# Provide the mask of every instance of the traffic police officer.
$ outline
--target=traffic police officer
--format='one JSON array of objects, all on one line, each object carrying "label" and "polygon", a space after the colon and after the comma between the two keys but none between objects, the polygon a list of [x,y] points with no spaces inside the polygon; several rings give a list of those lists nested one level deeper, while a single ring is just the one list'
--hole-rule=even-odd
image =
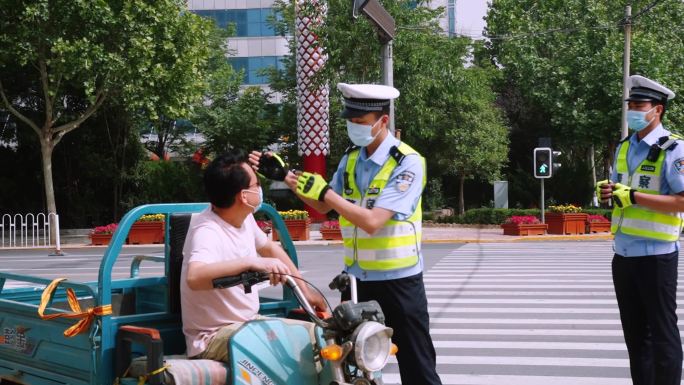
[{"label": "traffic police officer", "polygon": [[684,207],[684,145],[677,136],[666,130],[661,123],[668,101],[676,96],[673,91],[654,81],[638,75],[630,76],[631,87],[628,102],[628,126],[635,132],[618,146],[611,179],[597,183],[597,192],[603,200],[614,199],[611,230],[614,234],[614,257],[612,263],[613,280],[625,339],[629,355],[632,380],[634,385],[679,385],[681,380],[682,360],[682,348],[676,313],[676,296],[678,272],[678,253]]},{"label": "traffic police officer", "polygon": [[397,357],[402,385],[429,385],[442,384],[436,370],[436,355],[429,331],[429,318],[426,295],[422,276],[423,262],[421,251],[421,228],[422,222],[421,197],[426,179],[424,158],[409,146],[392,136],[388,130],[390,100],[399,97],[399,91],[392,87],[380,85],[339,83],[338,87],[344,98],[345,108],[340,116],[346,119],[348,136],[354,144],[343,156],[329,186],[320,175],[303,172],[299,177],[289,172],[285,181],[310,206],[323,213],[333,209],[339,213],[344,242],[346,272],[357,276],[358,301],[377,300],[386,318],[386,324],[394,330],[393,340],[398,347]]}]

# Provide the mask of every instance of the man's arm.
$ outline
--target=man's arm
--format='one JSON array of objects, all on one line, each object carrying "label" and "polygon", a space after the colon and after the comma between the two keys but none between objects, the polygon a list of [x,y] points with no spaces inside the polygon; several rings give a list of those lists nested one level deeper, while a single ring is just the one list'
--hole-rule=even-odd
[{"label": "man's arm", "polygon": [[684,191],[676,195],[658,195],[636,192],[634,193],[635,202],[640,205],[657,211],[666,212],[684,212]]},{"label": "man's arm", "polygon": [[371,235],[378,231],[395,213],[387,209],[376,207],[369,209],[354,204],[348,201],[330,189],[326,194],[324,200],[327,205],[331,207],[346,219],[366,232]]},{"label": "man's arm", "polygon": [[[257,250],[260,255],[266,259],[276,259],[283,263],[288,268],[290,272],[289,274],[297,278],[301,278],[301,274],[296,267],[284,249],[274,242],[269,240],[264,247]],[[312,292],[303,281],[298,280],[298,283],[311,305],[321,310],[327,310],[327,305],[323,297],[317,292]],[[275,277],[275,279],[284,283],[286,277],[283,275],[278,277]]]},{"label": "man's arm", "polygon": [[193,290],[208,290],[213,289],[213,279],[228,276],[234,276],[250,270],[259,271],[265,271],[270,273],[289,274],[291,271],[289,267],[281,261],[277,259],[268,259],[256,257],[252,257],[212,263],[196,262],[189,262],[186,280],[189,288]]},{"label": "man's arm", "polygon": [[[368,209],[354,204],[348,201],[338,194],[332,189],[329,188],[321,200],[312,199],[297,193],[297,177],[293,174],[286,177],[286,183],[290,186],[300,199],[318,211],[324,213],[333,209],[343,217],[370,234],[374,233],[379,229],[394,215],[394,211],[378,208]],[[325,184],[321,177],[317,176],[321,181]],[[294,188],[290,184],[294,182]]]},{"label": "man's arm", "polygon": [[320,213],[324,214],[330,211],[332,207],[324,202],[317,200],[307,198],[300,195],[296,194],[298,176],[290,171],[285,178],[285,182],[292,191],[306,204],[313,208]]}]

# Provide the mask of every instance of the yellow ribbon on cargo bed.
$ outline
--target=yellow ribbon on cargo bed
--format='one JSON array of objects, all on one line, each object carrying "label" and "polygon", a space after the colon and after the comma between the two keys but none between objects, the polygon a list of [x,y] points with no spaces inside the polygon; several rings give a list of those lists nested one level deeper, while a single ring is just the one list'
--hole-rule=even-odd
[{"label": "yellow ribbon on cargo bed", "polygon": [[66,288],[67,297],[72,313],[59,313],[44,315],[44,312],[56,288],[59,283],[66,280],[66,278],[59,278],[52,281],[44,290],[41,296],[41,300],[38,313],[41,319],[46,320],[61,318],[80,319],[78,322],[67,329],[63,333],[65,337],[73,337],[87,330],[95,316],[102,316],[112,314],[112,304],[100,306],[93,308],[89,308],[85,311],[82,310],[74,291],[70,288]]}]

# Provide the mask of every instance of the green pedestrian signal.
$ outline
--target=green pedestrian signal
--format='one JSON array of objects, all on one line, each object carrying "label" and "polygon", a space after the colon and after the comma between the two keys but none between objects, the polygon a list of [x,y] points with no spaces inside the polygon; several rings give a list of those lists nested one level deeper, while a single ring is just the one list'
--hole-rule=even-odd
[{"label": "green pedestrian signal", "polygon": [[545,147],[539,147],[534,149],[533,153],[534,173],[535,178],[550,178],[552,175],[552,170],[551,165],[553,152],[551,148]]}]

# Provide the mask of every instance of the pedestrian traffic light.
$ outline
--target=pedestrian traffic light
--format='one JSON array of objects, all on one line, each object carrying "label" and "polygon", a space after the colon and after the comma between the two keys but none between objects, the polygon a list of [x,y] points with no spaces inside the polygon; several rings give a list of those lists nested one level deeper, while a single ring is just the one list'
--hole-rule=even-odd
[{"label": "pedestrian traffic light", "polygon": [[533,158],[534,174],[535,178],[550,178],[552,175],[552,158],[553,152],[551,148],[545,147],[539,147],[534,149],[533,154]]},{"label": "pedestrian traffic light", "polygon": [[552,166],[552,170],[551,174],[554,175],[558,172],[561,167],[561,163],[558,162],[559,159],[558,159],[561,154],[561,151],[554,151],[556,150],[552,151],[552,160],[551,162]]}]

